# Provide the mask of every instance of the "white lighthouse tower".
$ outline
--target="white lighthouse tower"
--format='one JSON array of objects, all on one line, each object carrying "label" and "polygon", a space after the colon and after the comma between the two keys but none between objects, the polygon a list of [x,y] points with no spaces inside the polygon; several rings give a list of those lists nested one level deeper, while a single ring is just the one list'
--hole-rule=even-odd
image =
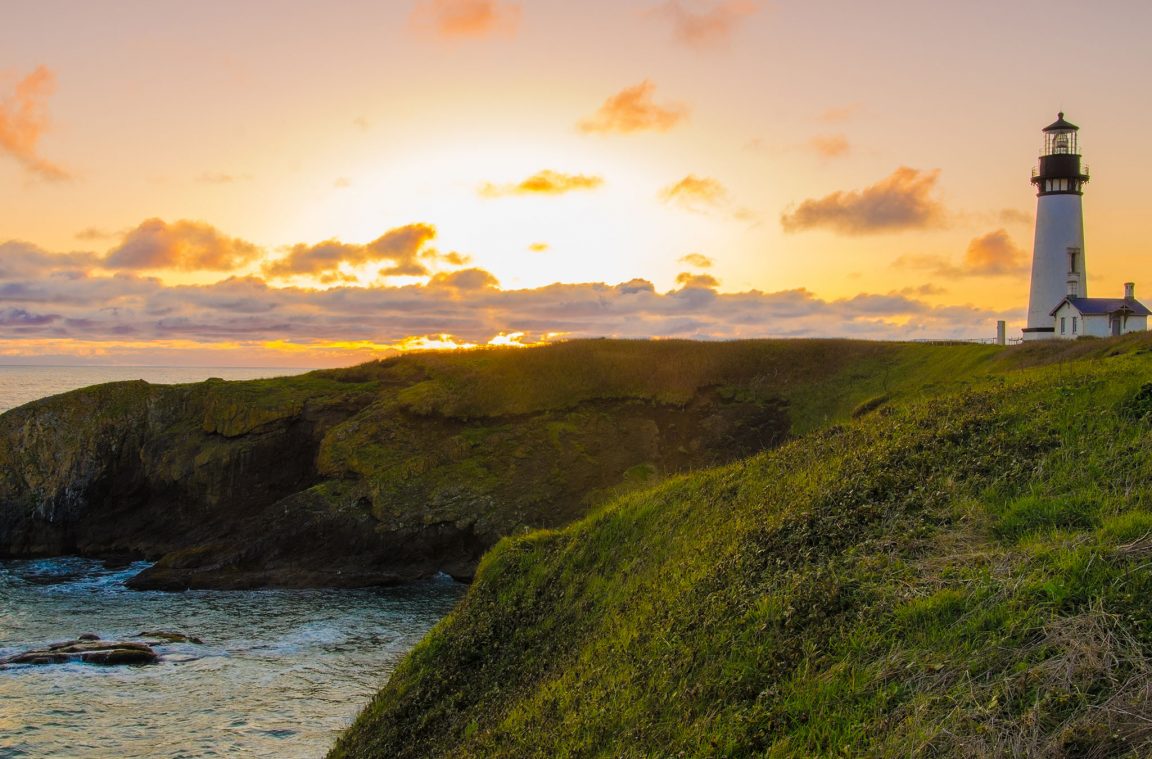
[{"label": "white lighthouse tower", "polygon": [[1082,199],[1084,186],[1090,180],[1087,168],[1082,165],[1078,141],[1078,127],[1064,119],[1064,114],[1060,113],[1057,121],[1043,129],[1044,147],[1031,181],[1037,188],[1038,198],[1027,326],[1023,331],[1025,341],[1056,338],[1052,311],[1067,297],[1087,298],[1087,280],[1085,275],[1084,234]]}]

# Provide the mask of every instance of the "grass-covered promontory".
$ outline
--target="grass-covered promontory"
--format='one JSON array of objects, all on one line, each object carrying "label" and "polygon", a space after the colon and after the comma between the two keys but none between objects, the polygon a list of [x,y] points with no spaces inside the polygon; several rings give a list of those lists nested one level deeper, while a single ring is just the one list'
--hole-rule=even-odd
[{"label": "grass-covered promontory", "polygon": [[728,342],[588,340],[537,348],[399,356],[346,369],[249,382],[211,381],[174,387],[122,382],[67,393],[0,414],[0,557],[77,554],[153,558],[157,563],[131,581],[132,587],[158,589],[376,585],[414,580],[443,570],[461,579],[471,576],[482,553],[505,535],[568,524],[613,498],[677,474],[737,460],[855,413],[1003,368],[993,346],[954,347],[833,340]]},{"label": "grass-covered promontory", "polygon": [[332,757],[773,756],[1011,756],[1078,757],[1149,756],[1152,741],[1152,339],[1142,337],[1012,348],[989,354],[961,346],[934,354],[939,387],[899,393],[900,376],[868,390],[894,399],[838,406],[845,420],[748,459],[670,479],[654,488],[626,494],[566,528],[506,538],[487,554],[464,602],[411,653],[333,750]]}]

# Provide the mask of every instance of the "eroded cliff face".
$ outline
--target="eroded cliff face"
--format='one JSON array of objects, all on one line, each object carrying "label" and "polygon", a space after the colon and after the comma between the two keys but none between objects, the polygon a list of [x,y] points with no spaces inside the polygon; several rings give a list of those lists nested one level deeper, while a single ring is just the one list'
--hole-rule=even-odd
[{"label": "eroded cliff face", "polygon": [[582,400],[567,408],[468,419],[413,406],[403,392],[427,378],[401,362],[364,377],[353,372],[246,382],[209,381],[191,386],[153,386],[143,382],[115,383],[44,399],[0,415],[0,557],[72,554],[142,556],[158,562],[130,583],[138,588],[363,586],[404,582],[444,571],[462,579],[470,577],[482,553],[500,538],[527,528],[554,527],[570,522],[610,496],[686,469],[731,460],[780,442],[790,426],[784,403],[770,399],[739,400],[704,386],[685,402],[665,403],[627,398]]}]

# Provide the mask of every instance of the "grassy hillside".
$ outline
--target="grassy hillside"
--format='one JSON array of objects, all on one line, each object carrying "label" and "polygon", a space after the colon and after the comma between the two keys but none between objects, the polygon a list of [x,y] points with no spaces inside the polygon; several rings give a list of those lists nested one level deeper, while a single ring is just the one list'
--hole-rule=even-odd
[{"label": "grassy hillside", "polygon": [[736,341],[732,342],[592,340],[573,341],[534,349],[498,349],[459,353],[412,354],[346,369],[316,372],[313,376],[351,382],[377,382],[394,389],[399,408],[420,415],[462,419],[494,418],[569,409],[594,400],[627,400],[678,405],[690,403],[703,388],[715,388],[722,397],[752,400],[783,398],[790,404],[794,431],[801,434],[829,421],[847,416],[858,404],[880,395],[913,393],[950,385],[995,370],[1003,349],[984,345],[949,346],[822,339]]},{"label": "grassy hillside", "polygon": [[[840,390],[832,402],[792,390],[800,430],[856,408],[858,417],[736,464],[674,478],[654,489],[628,494],[570,527],[506,539],[488,554],[465,601],[411,654],[332,752],[332,757],[503,756],[983,756],[1110,757],[1152,750],[1152,344],[1144,337],[996,351],[945,347],[926,360],[923,345],[881,349],[864,359],[883,362],[891,371],[839,372],[828,387]],[[865,402],[876,396],[897,395],[889,403]]]}]

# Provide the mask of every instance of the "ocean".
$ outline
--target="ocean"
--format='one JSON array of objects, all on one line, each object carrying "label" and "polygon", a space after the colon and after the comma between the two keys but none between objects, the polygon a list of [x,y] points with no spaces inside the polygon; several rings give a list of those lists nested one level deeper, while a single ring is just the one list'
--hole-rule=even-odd
[{"label": "ocean", "polygon": [[213,367],[87,366],[26,366],[0,365],[0,413],[36,399],[88,386],[110,382],[142,379],[155,384],[178,384],[202,381],[212,377],[228,380],[241,380],[300,374],[308,369]]},{"label": "ocean", "polygon": [[[111,568],[93,559],[61,558],[0,562],[0,658],[89,632],[106,639],[124,639],[146,630],[176,630],[201,638],[204,644],[181,643],[161,647],[160,664],[112,667],[81,664],[0,667],[0,757],[64,757],[72,759],[167,757],[274,757],[286,759],[321,757],[385,680],[397,662],[463,595],[465,588],[445,577],[391,589],[146,592],[128,591],[123,582],[148,564]],[[128,379],[162,383],[192,382],[212,377],[247,379],[293,372],[264,369],[113,367],[7,367],[0,367],[0,412],[45,395],[97,383]]]}]

